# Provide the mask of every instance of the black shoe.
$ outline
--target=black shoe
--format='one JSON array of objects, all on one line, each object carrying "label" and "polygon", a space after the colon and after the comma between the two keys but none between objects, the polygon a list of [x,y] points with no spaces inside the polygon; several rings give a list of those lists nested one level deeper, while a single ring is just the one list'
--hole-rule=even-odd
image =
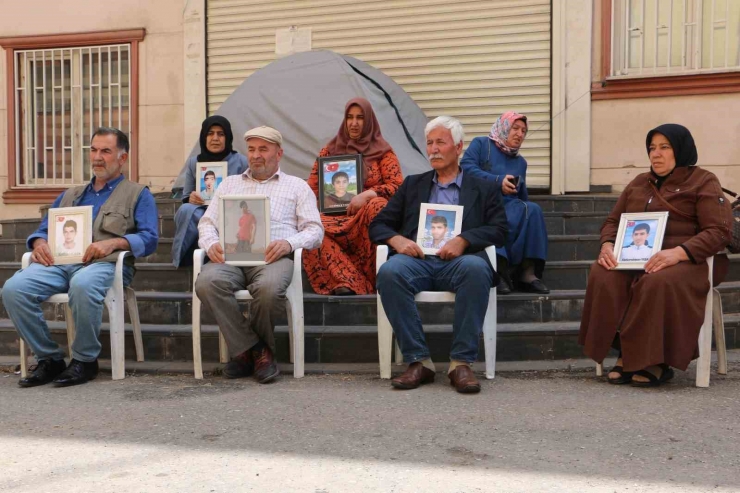
[{"label": "black shoe", "polygon": [[60,374],[65,371],[66,367],[64,360],[59,360],[45,359],[39,361],[34,371],[26,377],[19,380],[18,385],[25,388],[33,387],[47,384],[51,382]]},{"label": "black shoe", "polygon": [[270,348],[266,344],[259,342],[252,350],[252,356],[254,360],[254,364],[255,376],[258,382],[262,384],[267,383],[275,379],[280,373],[279,369]]},{"label": "black shoe", "polygon": [[53,380],[54,385],[58,387],[63,387],[77,385],[85,383],[96,378],[99,370],[97,358],[94,362],[82,362],[75,359],[72,359],[66,369]]},{"label": "black shoe", "polygon": [[338,288],[333,289],[332,294],[336,296],[348,296],[357,295],[354,291],[349,288],[345,287],[338,287]]},{"label": "black shoe", "polygon": [[537,279],[530,283],[520,282],[519,287],[520,291],[524,292],[540,294],[549,294],[550,290],[543,284],[541,280]]},{"label": "black shoe", "polygon": [[228,379],[244,378],[250,376],[254,373],[254,363],[252,357],[252,350],[248,350],[231,359],[224,368],[222,372],[224,377]]},{"label": "black shoe", "polygon": [[510,294],[512,290],[511,289],[509,285],[506,281],[503,276],[500,276],[500,279],[498,284],[496,288],[497,290],[497,295],[505,295]]}]

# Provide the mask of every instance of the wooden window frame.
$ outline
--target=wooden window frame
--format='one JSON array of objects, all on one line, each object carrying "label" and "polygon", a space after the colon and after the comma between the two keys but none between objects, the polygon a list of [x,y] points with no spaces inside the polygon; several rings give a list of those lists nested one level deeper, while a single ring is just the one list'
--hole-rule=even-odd
[{"label": "wooden window frame", "polygon": [[16,50],[90,46],[97,45],[130,43],[130,68],[131,80],[129,109],[131,122],[130,147],[129,157],[132,181],[138,181],[138,147],[139,107],[139,44],[145,37],[145,28],[124,30],[63,34],[14,37],[0,37],[0,45],[6,52],[7,131],[8,189],[2,194],[3,204],[29,204],[50,203],[68,187],[44,188],[19,188],[16,173],[15,96],[15,68],[14,59]]},{"label": "wooden window frame", "polygon": [[740,92],[740,71],[716,73],[681,75],[669,75],[649,77],[641,77],[625,79],[608,79],[611,63],[611,41],[612,29],[611,6],[612,0],[601,0],[601,48],[600,81],[592,83],[591,96],[592,101],[601,100],[677,96],[733,93]]}]

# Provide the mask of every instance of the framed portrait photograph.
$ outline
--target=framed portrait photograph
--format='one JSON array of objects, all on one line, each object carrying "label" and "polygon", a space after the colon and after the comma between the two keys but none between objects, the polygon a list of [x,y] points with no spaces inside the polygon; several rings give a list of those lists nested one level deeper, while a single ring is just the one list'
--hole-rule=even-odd
[{"label": "framed portrait photograph", "polygon": [[461,233],[463,214],[463,206],[422,203],[420,207],[419,223],[418,227],[416,243],[420,246],[425,254],[434,255],[450,240]]},{"label": "framed portrait photograph", "polygon": [[85,252],[92,242],[93,206],[82,206],[81,207],[51,208],[48,212],[48,242],[54,259],[54,263],[59,265],[81,263]]},{"label": "framed portrait photograph", "polygon": [[269,198],[263,195],[242,195],[238,196],[222,196],[219,203],[219,231],[220,243],[224,251],[226,263],[239,266],[265,265],[265,252],[270,240],[270,207]]},{"label": "framed portrait photograph", "polygon": [[643,213],[625,213],[621,215],[615,246],[615,254],[618,263],[616,269],[630,269],[635,270],[644,269],[645,263],[655,254],[661,250],[669,212],[645,212]]},{"label": "framed portrait photograph", "polygon": [[197,176],[196,179],[196,188],[201,197],[207,206],[210,202],[214,195],[216,190],[227,175],[228,162],[210,162],[208,163],[196,163]]},{"label": "framed portrait photograph", "polygon": [[362,154],[353,154],[318,158],[319,192],[319,209],[322,214],[345,214],[350,201],[361,192],[364,184]]}]

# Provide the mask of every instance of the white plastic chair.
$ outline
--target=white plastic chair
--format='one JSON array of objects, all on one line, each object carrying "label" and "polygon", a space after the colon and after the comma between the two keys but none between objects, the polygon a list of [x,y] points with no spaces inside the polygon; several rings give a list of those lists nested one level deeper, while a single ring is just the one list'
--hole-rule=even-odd
[{"label": "white plastic chair", "polygon": [[[294,378],[302,378],[304,374],[304,319],[303,292],[301,271],[302,265],[302,247],[294,251],[294,265],[292,278],[286,292],[286,307],[289,330],[290,360],[294,367]],[[192,307],[192,325],[194,372],[196,379],[203,379],[201,347],[201,302],[195,290],[195,284],[202,268],[206,254],[204,250],[196,249],[194,255]],[[221,363],[229,362],[228,349],[225,340],[219,328],[219,354]],[[235,292],[236,299],[240,301],[246,301],[254,299],[248,290],[240,290]]]},{"label": "white plastic chair", "polygon": [[[132,254],[128,251],[120,251],[117,259],[113,284],[108,291],[104,301],[109,313],[110,329],[112,380],[119,380],[125,378],[125,343],[124,298],[127,303],[133,329],[137,361],[144,361],[144,354],[140,320],[135,292],[131,286],[124,288],[123,283],[123,272],[124,258]],[[65,304],[65,316],[68,343],[70,347],[75,336],[75,327],[72,312],[69,306],[69,297],[67,293],[54,294],[43,302]],[[27,359],[27,351],[25,342],[21,337],[20,344],[21,376],[26,377],[28,372]],[[31,262],[31,252],[26,252],[22,258],[22,269],[27,268]]]},{"label": "white plastic chair", "polygon": [[[696,382],[696,387],[709,387],[710,378],[711,360],[712,326],[714,330],[715,342],[718,358],[718,374],[727,375],[727,358],[721,295],[717,289],[713,287],[713,266],[714,256],[707,258],[708,274],[710,288],[708,292],[705,308],[705,315],[703,324],[701,328],[698,342],[700,355],[697,361]],[[603,367],[602,363],[597,363],[596,370],[597,376],[603,376]]]},{"label": "white plastic chair", "polygon": [[[494,286],[491,290],[483,328],[486,372],[486,378],[492,380],[495,376],[497,321],[497,310],[496,287]],[[391,379],[391,359],[393,332],[391,325],[383,308],[380,295],[377,295],[377,304],[378,334],[380,374],[381,379]],[[438,303],[450,303],[455,301],[455,293],[439,291],[422,291],[415,296],[415,302]],[[376,253],[376,266],[377,272],[388,258],[388,245],[378,245]],[[496,270],[496,259],[495,246],[488,246],[486,251],[492,266]],[[402,356],[396,344],[396,363],[402,363]]]}]

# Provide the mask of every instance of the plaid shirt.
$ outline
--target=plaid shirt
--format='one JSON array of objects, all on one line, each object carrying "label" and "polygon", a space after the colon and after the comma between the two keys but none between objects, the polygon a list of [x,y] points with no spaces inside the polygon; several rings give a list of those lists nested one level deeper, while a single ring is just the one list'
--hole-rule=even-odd
[{"label": "plaid shirt", "polygon": [[285,239],[290,243],[292,252],[297,248],[312,249],[319,247],[323,239],[324,230],[316,203],[316,198],[308,184],[299,178],[285,174],[279,170],[267,180],[259,181],[252,178],[251,169],[247,169],[243,174],[226,177],[217,189],[213,198],[198,225],[199,235],[199,247],[207,251],[215,244],[219,242],[219,200],[220,196],[245,195],[264,195],[270,198],[270,211],[271,241]]}]

